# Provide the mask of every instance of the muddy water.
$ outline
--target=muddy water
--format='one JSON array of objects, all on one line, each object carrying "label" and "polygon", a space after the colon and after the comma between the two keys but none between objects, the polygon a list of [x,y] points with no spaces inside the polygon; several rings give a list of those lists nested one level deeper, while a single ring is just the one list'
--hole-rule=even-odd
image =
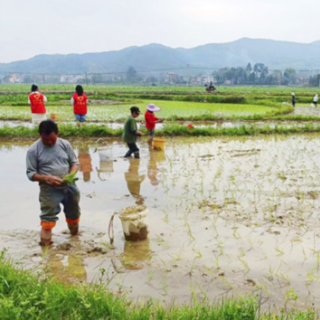
[{"label": "muddy water", "polygon": [[[313,121],[274,121],[227,121],[206,121],[172,122],[165,122],[168,124],[177,124],[183,126],[187,126],[191,123],[195,128],[205,128],[207,127],[220,129],[223,128],[234,128],[244,126],[250,126],[263,127],[268,126],[271,128],[275,128],[276,126],[280,126],[286,128],[296,127],[300,127],[308,125],[319,126],[319,122]],[[25,121],[0,121],[0,128],[3,128],[4,126],[13,127],[22,126],[32,128],[35,126],[31,122]],[[88,121],[87,123],[88,125],[92,124],[100,126],[106,126],[112,129],[122,129],[125,123],[117,122],[92,122]],[[156,129],[162,129],[166,124],[160,123],[156,125]],[[70,124],[76,126],[76,124],[73,120],[72,122],[59,122],[59,124]],[[143,123],[137,125],[140,127],[144,127]]]},{"label": "muddy water", "polygon": [[[126,292],[131,299],[152,297],[168,303],[174,299],[178,302],[189,302],[194,293],[198,298],[211,300],[247,292],[260,294],[265,310],[272,306],[281,307],[289,297],[288,290],[292,289],[299,297],[297,301],[289,301],[288,306],[294,305],[300,307],[314,304],[319,307],[320,246],[319,237],[320,201],[319,134],[289,137],[249,138],[230,139],[194,138],[178,138],[167,141],[165,153],[150,150],[145,140],[140,142],[141,159],[128,161],[121,158],[127,149],[120,141],[105,140],[109,148],[105,154],[94,153],[93,142],[77,141],[72,142],[80,160],[79,185],[81,192],[81,234],[73,239],[68,235],[62,212],[54,232],[54,246],[45,252],[38,245],[39,220],[38,185],[28,181],[25,175],[25,153],[30,143],[2,142],[0,146],[0,174],[2,182],[0,186],[1,207],[0,216],[0,248],[8,248],[9,254],[27,268],[42,269],[46,274],[67,282],[83,281],[105,281],[114,292]],[[148,206],[150,235],[148,240],[140,242],[125,242],[120,221],[116,216],[114,223],[115,249],[109,248],[107,232],[109,220],[113,212],[136,204]]]},{"label": "muddy water", "polygon": [[[310,106],[296,106],[293,111],[292,114],[308,116],[315,116],[319,117],[320,115],[320,107],[315,107],[308,105]],[[313,101],[310,101],[310,105],[311,103]]]}]

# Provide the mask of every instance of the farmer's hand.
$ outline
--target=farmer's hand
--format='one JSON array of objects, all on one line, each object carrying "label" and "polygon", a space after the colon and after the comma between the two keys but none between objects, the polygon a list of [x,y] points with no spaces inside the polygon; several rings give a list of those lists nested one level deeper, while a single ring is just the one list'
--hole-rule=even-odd
[{"label": "farmer's hand", "polygon": [[136,131],[136,135],[141,136],[143,135],[140,131]]},{"label": "farmer's hand", "polygon": [[46,181],[52,185],[57,186],[61,185],[62,183],[62,179],[56,176],[47,176],[46,179]]}]

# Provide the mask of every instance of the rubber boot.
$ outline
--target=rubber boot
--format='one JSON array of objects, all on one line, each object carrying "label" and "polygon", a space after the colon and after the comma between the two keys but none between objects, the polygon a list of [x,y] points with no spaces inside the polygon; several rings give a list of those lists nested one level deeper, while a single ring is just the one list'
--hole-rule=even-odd
[{"label": "rubber boot", "polygon": [[79,230],[79,225],[78,223],[76,224],[68,224],[68,227],[70,231],[71,235],[77,235]]},{"label": "rubber boot", "polygon": [[135,151],[137,152],[134,152],[134,158],[136,159],[140,159],[140,155],[139,151]]}]

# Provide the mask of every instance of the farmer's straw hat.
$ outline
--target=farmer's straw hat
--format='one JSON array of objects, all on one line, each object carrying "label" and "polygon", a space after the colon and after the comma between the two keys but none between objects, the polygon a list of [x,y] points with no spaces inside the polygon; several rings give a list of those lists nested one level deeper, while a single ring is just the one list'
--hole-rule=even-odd
[{"label": "farmer's straw hat", "polygon": [[293,92],[290,94],[293,96],[295,96],[295,93]]},{"label": "farmer's straw hat", "polygon": [[160,109],[160,107],[159,107],[154,104],[150,104],[147,106],[147,110],[153,112],[159,111]]}]

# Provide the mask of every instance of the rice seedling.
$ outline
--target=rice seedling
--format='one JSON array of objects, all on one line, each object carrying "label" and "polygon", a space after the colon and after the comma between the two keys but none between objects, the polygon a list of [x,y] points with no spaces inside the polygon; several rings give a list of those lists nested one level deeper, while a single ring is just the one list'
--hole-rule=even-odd
[{"label": "rice seedling", "polygon": [[185,220],[185,224],[187,228],[189,237],[192,239],[193,242],[195,239],[195,238],[192,234],[190,224],[186,221]]},{"label": "rice seedling", "polygon": [[284,254],[284,252],[283,251],[279,249],[280,248],[276,246],[276,250],[279,256],[285,255]]},{"label": "rice seedling", "polygon": [[80,179],[76,177],[77,172],[73,172],[67,175],[62,178],[62,183],[68,185],[74,184],[77,180],[78,180]]}]

